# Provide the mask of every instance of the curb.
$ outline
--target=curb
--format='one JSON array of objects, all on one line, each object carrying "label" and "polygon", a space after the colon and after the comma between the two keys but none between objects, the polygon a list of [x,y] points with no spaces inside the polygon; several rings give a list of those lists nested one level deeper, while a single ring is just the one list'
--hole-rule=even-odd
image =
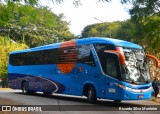
[{"label": "curb", "polygon": [[10,88],[0,88],[0,92],[2,90],[13,90]]}]

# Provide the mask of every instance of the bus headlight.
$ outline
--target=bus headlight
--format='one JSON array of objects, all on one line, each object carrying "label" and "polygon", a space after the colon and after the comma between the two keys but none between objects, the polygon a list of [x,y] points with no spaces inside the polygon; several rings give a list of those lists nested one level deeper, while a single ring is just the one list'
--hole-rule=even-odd
[{"label": "bus headlight", "polygon": [[124,86],[120,84],[116,84],[117,86],[130,92],[138,93],[147,92],[153,89],[151,88],[153,87],[150,87],[146,89],[135,89]]}]

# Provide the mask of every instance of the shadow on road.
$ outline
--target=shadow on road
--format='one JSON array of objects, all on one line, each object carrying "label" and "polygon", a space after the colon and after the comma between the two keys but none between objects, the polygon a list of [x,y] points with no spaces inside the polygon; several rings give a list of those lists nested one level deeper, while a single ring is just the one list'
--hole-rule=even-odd
[{"label": "shadow on road", "polygon": [[[124,101],[120,102],[114,102],[113,100],[109,100],[99,99],[97,100],[96,104],[89,104],[86,98],[87,97],[80,97],[68,95],[53,94],[51,95],[45,95],[41,93],[33,93],[35,94],[30,94],[30,96],[33,96],[46,98],[60,100],[73,102],[77,102],[81,104],[82,103],[86,105],[94,105],[105,106],[109,107],[108,106],[114,107],[127,106],[125,107],[141,106],[141,104],[133,103]],[[18,92],[15,94],[20,94],[24,95],[22,93]]]},{"label": "shadow on road", "polygon": [[[38,106],[42,106],[43,110],[51,111],[55,110],[53,111],[120,111],[118,110],[125,111],[138,111],[144,109],[143,111],[149,110],[153,110],[148,108],[152,107],[156,110],[154,111],[159,111],[160,109],[160,107],[152,105],[148,105],[142,102],[145,102],[143,101],[139,101],[135,102],[129,101],[115,102],[111,100],[98,99],[96,104],[89,104],[86,98],[87,97],[82,97],[67,95],[55,94],[49,95],[45,95],[40,92],[29,95],[24,95],[25,96],[33,96],[33,98],[36,97],[40,100],[42,98],[44,101],[46,98],[46,101],[50,100],[54,102],[56,101],[58,103],[51,105],[53,104],[49,105],[45,104],[46,105],[37,104]],[[23,95],[21,92],[15,92],[12,94]]]}]

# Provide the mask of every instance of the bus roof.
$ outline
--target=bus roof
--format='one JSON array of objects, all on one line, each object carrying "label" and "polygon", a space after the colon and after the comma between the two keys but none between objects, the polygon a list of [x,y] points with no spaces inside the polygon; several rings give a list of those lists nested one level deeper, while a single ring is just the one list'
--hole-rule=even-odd
[{"label": "bus roof", "polygon": [[[84,44],[96,44],[98,43],[109,44],[121,47],[126,47],[131,48],[142,49],[142,47],[138,45],[131,42],[117,39],[110,38],[96,37],[91,37],[89,38],[77,39],[76,42],[77,45]],[[58,43],[57,43],[41,46],[37,47],[23,50],[15,51],[16,52],[11,52],[11,54],[14,53],[28,52],[32,51],[43,50],[48,49],[59,48],[59,46],[60,46],[62,42]]]},{"label": "bus roof", "polygon": [[77,40],[76,44],[77,43],[78,45],[78,43],[82,44],[80,43],[85,44],[85,42],[90,42],[92,44],[98,43],[109,44],[121,47],[125,47],[132,48],[142,49],[142,47],[134,43],[127,41],[116,39],[111,38],[97,37],[93,37],[89,38],[86,38]]}]

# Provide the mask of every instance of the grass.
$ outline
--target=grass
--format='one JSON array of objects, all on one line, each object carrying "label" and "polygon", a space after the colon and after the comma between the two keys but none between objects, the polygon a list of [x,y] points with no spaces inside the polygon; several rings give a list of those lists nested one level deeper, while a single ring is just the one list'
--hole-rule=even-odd
[{"label": "grass", "polygon": [[151,99],[149,100],[156,102],[156,98],[155,97],[151,97]]},{"label": "grass", "polygon": [[151,101],[158,103],[160,103],[160,98],[151,97],[150,100]]}]

